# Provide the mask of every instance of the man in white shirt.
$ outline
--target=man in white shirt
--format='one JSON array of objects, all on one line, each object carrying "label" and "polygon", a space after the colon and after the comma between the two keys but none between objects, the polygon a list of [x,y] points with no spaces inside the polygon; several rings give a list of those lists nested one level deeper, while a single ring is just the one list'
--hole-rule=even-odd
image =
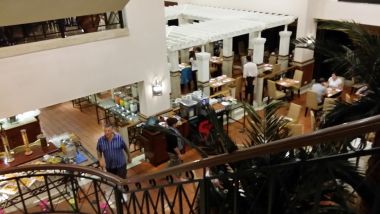
[{"label": "man in white shirt", "polygon": [[332,73],[331,77],[328,80],[328,86],[332,88],[343,89],[343,83],[341,79],[342,78],[338,78],[335,73]]},{"label": "man in white shirt", "polygon": [[320,104],[323,102],[323,99],[326,94],[326,86],[323,84],[325,84],[325,80],[324,78],[320,78],[317,83],[314,83],[311,88],[311,92],[312,90],[315,94],[316,92],[317,98],[317,103]]},{"label": "man in white shirt", "polygon": [[248,95],[250,95],[249,102],[251,105],[253,104],[254,88],[253,82],[257,76],[258,75],[258,71],[257,66],[256,64],[252,62],[252,57],[248,55],[246,58],[247,58],[247,63],[244,65],[243,70],[243,77],[245,80],[245,99],[248,100]]}]

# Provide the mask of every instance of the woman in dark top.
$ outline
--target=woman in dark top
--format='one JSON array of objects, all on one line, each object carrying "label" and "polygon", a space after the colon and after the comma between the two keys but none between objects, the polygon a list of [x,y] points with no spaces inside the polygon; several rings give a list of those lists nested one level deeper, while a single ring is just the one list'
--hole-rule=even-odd
[{"label": "woman in dark top", "polygon": [[166,133],[167,153],[168,151],[169,161],[169,166],[173,166],[178,165],[181,163],[182,156],[180,151],[178,137],[177,138],[178,133],[176,132],[175,125],[177,124],[178,120],[175,118],[168,118],[166,121],[166,122],[171,133]]}]

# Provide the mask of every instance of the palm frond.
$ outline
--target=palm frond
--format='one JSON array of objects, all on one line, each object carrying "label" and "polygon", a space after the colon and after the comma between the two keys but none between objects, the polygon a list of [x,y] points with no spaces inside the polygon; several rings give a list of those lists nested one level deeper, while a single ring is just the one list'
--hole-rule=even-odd
[{"label": "palm frond", "polygon": [[[216,142],[212,143],[215,145],[219,145],[222,147],[222,151],[218,152],[221,153],[231,153],[237,150],[237,148],[236,144],[235,144],[224,130],[223,123],[222,121],[218,120],[218,117],[215,111],[211,106],[207,104],[202,106],[206,112],[208,120],[213,124],[214,128],[212,135],[215,137],[213,138]],[[218,150],[218,147],[213,149]]]},{"label": "palm frond", "polygon": [[280,101],[274,101],[269,104],[263,109],[263,116],[260,116],[256,111],[251,105],[245,105],[244,107],[247,113],[247,119],[248,127],[247,129],[249,142],[245,142],[245,145],[251,146],[263,144],[268,143],[272,141],[287,137],[288,133],[287,129],[285,126],[289,122],[277,114],[278,109],[284,105],[284,103]]},{"label": "palm frond", "polygon": [[310,37],[311,36],[307,37],[304,37],[298,38],[293,41],[293,45],[294,44],[296,48],[303,48],[311,50],[314,50],[316,45],[316,42],[314,37]]}]

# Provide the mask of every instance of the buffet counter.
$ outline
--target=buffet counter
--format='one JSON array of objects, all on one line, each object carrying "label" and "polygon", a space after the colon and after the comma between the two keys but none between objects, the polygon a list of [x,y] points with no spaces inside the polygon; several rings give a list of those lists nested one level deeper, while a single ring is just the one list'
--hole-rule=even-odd
[{"label": "buffet counter", "polygon": [[[8,139],[9,145],[11,149],[23,145],[22,137],[20,131],[25,128],[29,141],[32,142],[37,140],[37,135],[41,134],[41,128],[39,123],[38,116],[41,112],[38,110],[32,111],[26,112],[22,114],[17,115],[15,121],[11,121],[8,119],[0,119],[0,122],[5,133]],[[2,140],[0,138],[0,151],[4,151],[3,144]]]},{"label": "buffet counter", "polygon": [[70,139],[74,142],[76,142],[77,156],[73,163],[84,166],[89,166],[96,165],[98,161],[80,142],[76,136],[72,134],[61,134],[63,135],[56,136],[50,140],[46,147],[41,146],[40,139],[30,144],[30,149],[34,152],[30,155],[25,155],[25,146],[20,146],[13,149],[13,155],[14,161],[8,163],[5,153],[1,153],[0,160],[0,169],[22,165],[29,164],[38,164],[51,163],[49,164],[65,163],[65,155],[61,148],[61,143],[63,139]]},{"label": "buffet counter", "polygon": [[[85,188],[87,192],[89,180],[70,177],[70,172],[63,170],[48,170],[27,171],[5,174],[0,175],[0,212],[8,213],[17,212],[16,208],[23,205],[29,208],[38,206],[43,201],[50,197],[55,200],[60,201],[70,196],[69,192],[73,190],[73,182],[75,182],[76,188]],[[71,134],[62,134],[51,139],[46,147],[43,147],[37,142],[30,144],[33,154],[29,156],[25,156],[22,150],[18,151],[14,155],[15,160],[10,163],[6,163],[2,162],[0,165],[2,168],[7,167],[11,167],[20,165],[53,164],[69,163],[84,166],[92,166],[96,167],[98,163],[97,159],[89,153],[87,149],[81,145],[76,136]],[[64,153],[61,148],[60,144],[68,139],[76,142],[76,157],[72,160],[68,161],[68,152]],[[74,190],[78,195],[78,200],[81,192],[76,189]]]}]

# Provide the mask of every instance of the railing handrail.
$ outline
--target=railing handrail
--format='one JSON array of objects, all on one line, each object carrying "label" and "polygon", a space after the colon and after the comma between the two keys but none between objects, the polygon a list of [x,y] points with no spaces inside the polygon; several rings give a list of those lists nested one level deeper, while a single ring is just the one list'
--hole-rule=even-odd
[{"label": "railing handrail", "polygon": [[28,165],[21,166],[10,168],[0,170],[0,175],[4,174],[38,170],[65,170],[75,172],[86,173],[94,175],[119,185],[125,185],[148,180],[164,178],[166,176],[188,171],[225,164],[248,159],[272,153],[276,153],[280,152],[305,146],[312,146],[318,144],[325,140],[330,141],[335,139],[355,136],[373,131],[376,131],[380,129],[380,115],[371,117],[331,127],[300,136],[286,138],[278,140],[265,144],[256,146],[246,149],[237,151],[233,153],[217,155],[210,158],[207,158],[186,163],[177,166],[164,169],[158,172],[130,177],[127,179],[123,179],[110,173],[102,171],[96,168],[65,164]]},{"label": "railing handrail", "polygon": [[3,169],[0,170],[0,175],[23,172],[33,171],[46,170],[64,170],[72,172],[86,173],[88,174],[97,176],[112,183],[117,184],[121,184],[124,180],[118,176],[98,169],[93,167],[83,166],[68,164],[39,164],[37,165],[25,165]]},{"label": "railing handrail", "polygon": [[306,146],[311,146],[319,144],[323,141],[326,140],[330,141],[335,139],[355,136],[373,131],[380,130],[380,115],[379,115],[331,127],[319,130],[305,135],[286,138],[278,140],[265,144],[256,146],[241,150],[228,154],[217,155],[212,157],[181,164],[181,165],[168,168],[153,173],[135,176],[127,179],[124,184],[128,184],[155,179],[164,178],[165,176],[177,174],[180,172],[184,172],[203,168],[216,166],[248,159],[272,153],[276,153]]}]

